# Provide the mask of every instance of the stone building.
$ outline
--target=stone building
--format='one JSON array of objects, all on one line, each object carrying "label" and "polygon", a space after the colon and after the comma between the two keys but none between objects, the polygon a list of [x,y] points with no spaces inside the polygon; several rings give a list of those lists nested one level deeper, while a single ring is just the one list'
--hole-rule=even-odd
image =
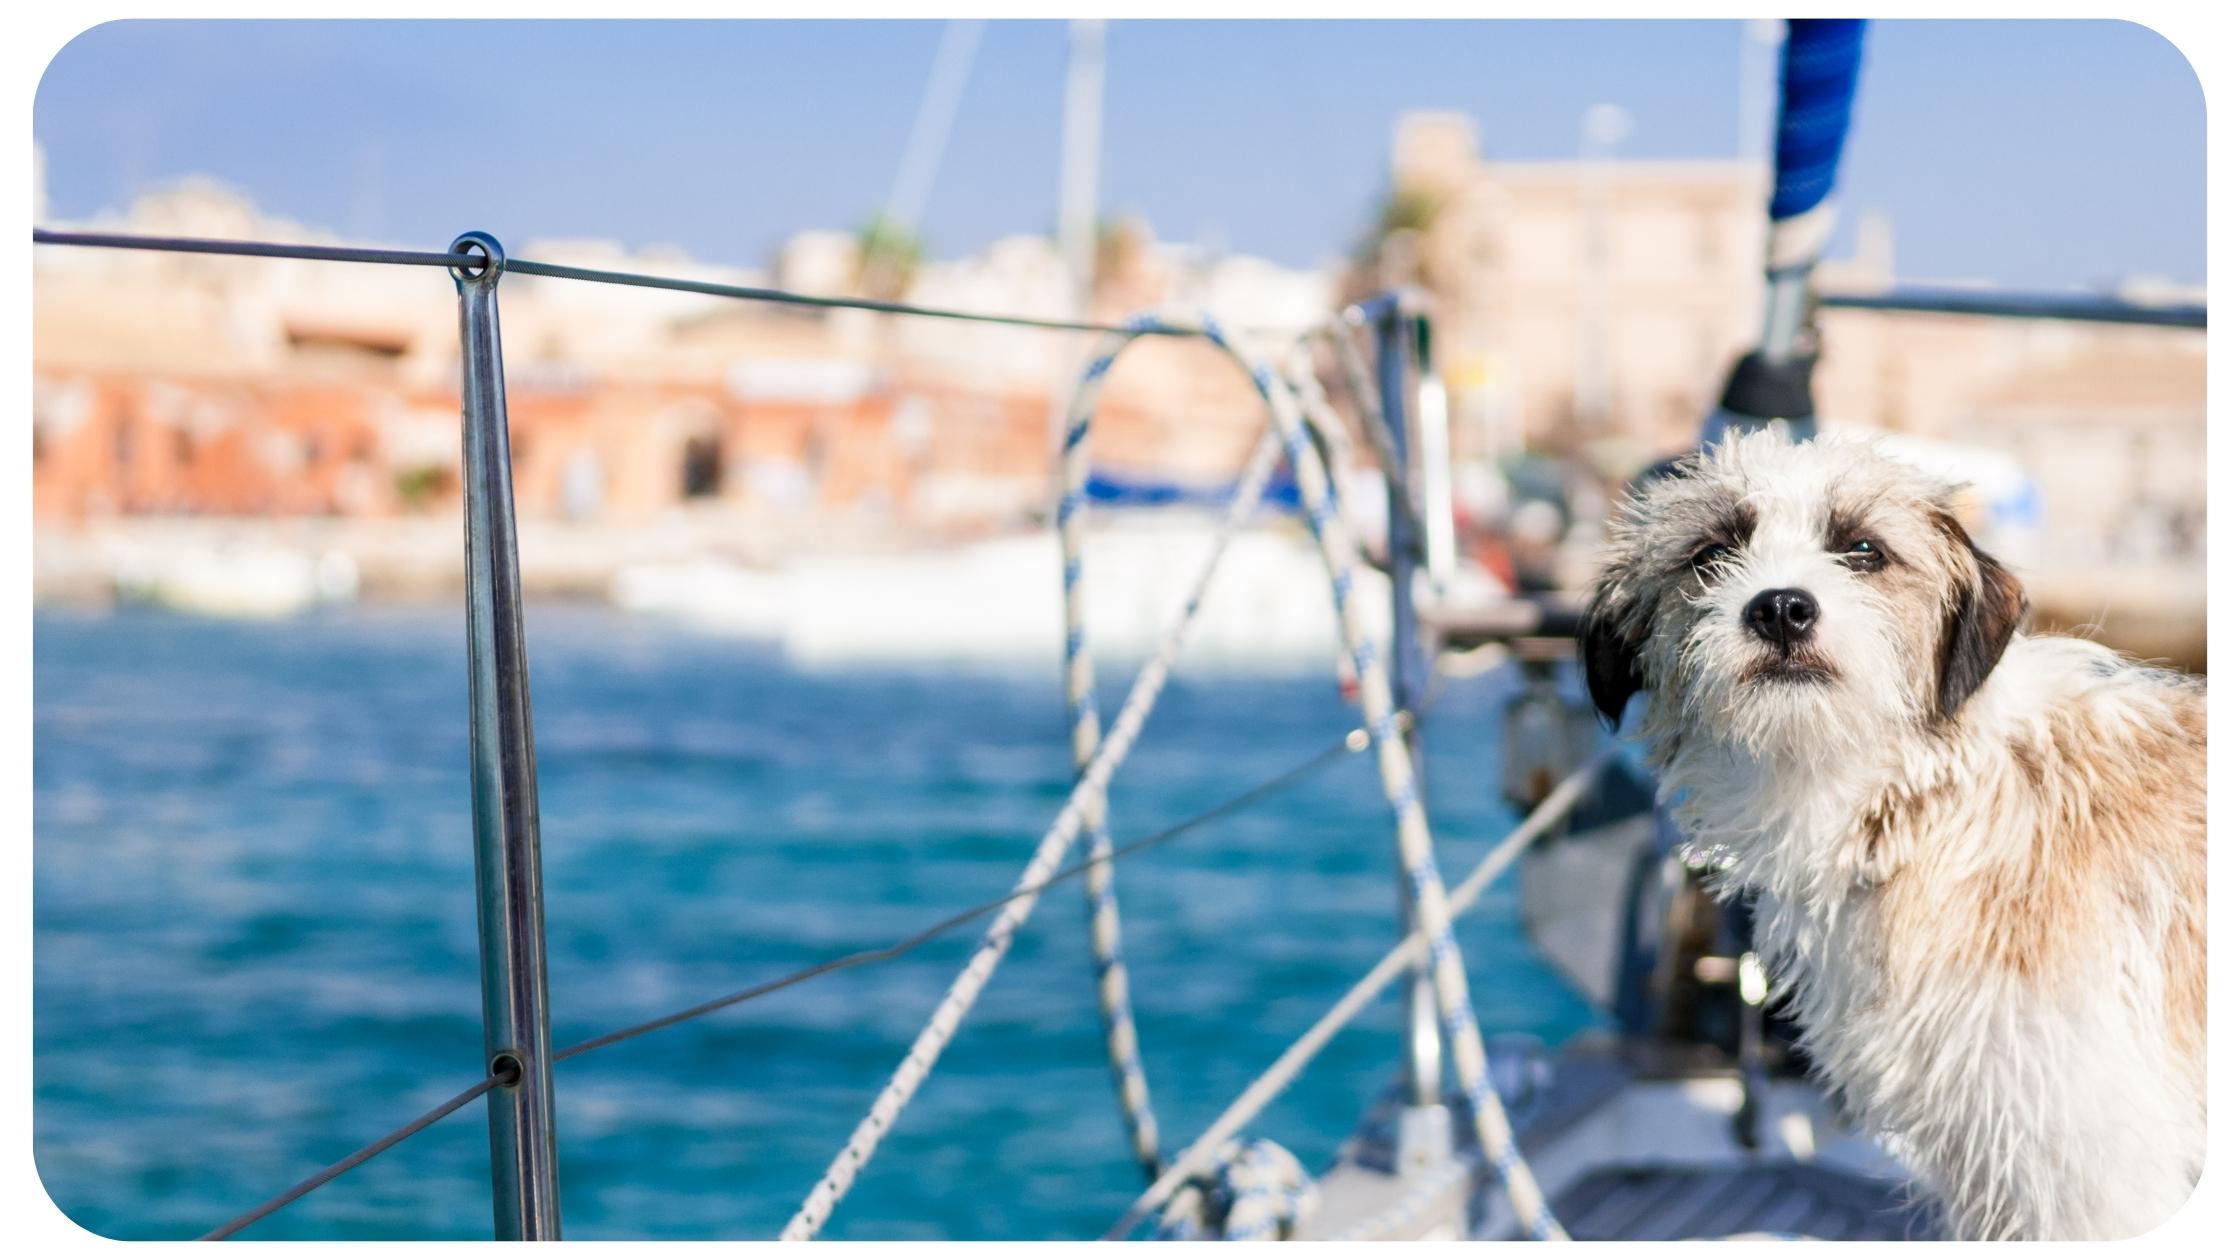
[{"label": "stone building", "polygon": [[[1526,449],[1586,453],[1616,476],[1689,446],[1735,355],[1755,341],[1760,308],[1766,170],[1745,161],[1501,163],[1482,159],[1475,123],[1459,114],[1411,114],[1397,125],[1391,173],[1396,200],[1414,197],[1422,222],[1408,225],[1396,253],[1437,301],[1439,366],[1450,393],[1458,457],[1498,456]],[[2043,494],[2041,553],[2070,567],[2155,559],[2199,566],[2206,509],[2206,335],[2194,331],[2052,321],[1827,309],[1817,317],[1823,344],[1814,390],[1821,415],[1836,422],[1978,446],[2016,456]],[[1826,292],[1887,291],[1897,274],[1893,226],[1866,209],[1854,257],[1824,262],[1815,281]],[[2137,301],[2204,300],[2199,289],[2134,281],[2124,293]]]},{"label": "stone building", "polygon": [[1527,448],[1571,450],[1600,441],[1629,454],[1676,449],[1692,436],[1728,359],[1748,342],[1757,313],[1756,255],[1762,235],[1763,167],[1746,162],[1488,162],[1480,156],[1476,124],[1465,115],[1408,114],[1396,129],[1392,178],[1396,197],[1417,199],[1428,221],[1411,241],[1415,274],[1438,299],[1440,364],[1449,386],[1458,454],[1502,454]]}]

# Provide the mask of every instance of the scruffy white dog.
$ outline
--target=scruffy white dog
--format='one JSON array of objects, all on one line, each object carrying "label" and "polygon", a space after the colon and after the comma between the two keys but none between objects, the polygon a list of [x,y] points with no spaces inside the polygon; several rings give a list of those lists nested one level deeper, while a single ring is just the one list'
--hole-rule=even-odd
[{"label": "scruffy white dog", "polygon": [[1809,1054],[1849,1111],[1892,1143],[1962,1236],[2005,1238],[2127,1237],[2152,1229],[2181,1207],[2200,1173],[2205,1137],[2206,696],[2202,681],[2143,666],[2078,638],[2015,635],[2027,605],[2017,580],[1973,544],[1955,515],[1951,488],[1858,442],[1793,443],[1766,432],[1727,440],[1640,493],[1621,516],[1580,637],[1592,698],[1614,722],[1636,690],[1647,694],[1641,730],[1683,830],[1724,867],[1719,891],[1757,895],[1759,948],[1788,992]]}]

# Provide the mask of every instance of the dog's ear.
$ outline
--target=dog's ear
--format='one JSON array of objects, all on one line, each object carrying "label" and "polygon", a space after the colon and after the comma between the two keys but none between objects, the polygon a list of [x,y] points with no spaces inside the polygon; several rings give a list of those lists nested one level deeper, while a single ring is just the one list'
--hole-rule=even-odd
[{"label": "dog's ear", "polygon": [[1936,707],[1940,719],[1950,720],[1990,675],[2028,611],[2028,601],[2019,581],[1994,558],[1977,548],[1955,516],[1939,511],[1935,522],[1947,533],[1956,551],[1953,587],[1948,599],[1947,620],[1939,650]]},{"label": "dog's ear", "polygon": [[1597,581],[1576,635],[1586,682],[1592,702],[1614,730],[1630,697],[1645,686],[1637,664],[1645,634],[1632,599],[1626,594],[1619,570],[1611,569]]}]

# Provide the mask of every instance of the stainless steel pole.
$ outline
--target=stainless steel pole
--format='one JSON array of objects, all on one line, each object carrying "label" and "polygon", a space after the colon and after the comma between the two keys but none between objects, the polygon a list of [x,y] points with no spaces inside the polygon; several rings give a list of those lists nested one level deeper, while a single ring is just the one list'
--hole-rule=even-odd
[{"label": "stainless steel pole", "polygon": [[550,1059],[538,809],[497,296],[505,259],[498,241],[483,232],[459,236],[450,249],[467,260],[452,270],[460,294],[464,499],[472,779],[486,1064],[504,1082],[488,1094],[496,1236],[503,1240],[557,1240],[560,1236]]},{"label": "stainless steel pole", "polygon": [[[1376,323],[1380,406],[1401,476],[1401,484],[1388,487],[1387,546],[1392,612],[1391,675],[1396,710],[1413,713],[1424,695],[1426,668],[1415,609],[1414,584],[1422,544],[1414,505],[1415,463],[1410,421],[1415,411],[1411,379],[1415,356],[1414,314],[1398,293],[1381,304]],[[1420,962],[1414,966],[1405,996],[1404,1059],[1410,1106],[1437,1107],[1442,1099],[1441,1035],[1428,965]],[[1403,732],[1414,758],[1419,791],[1423,783],[1423,760],[1416,722]],[[1399,880],[1403,933],[1413,924],[1412,894],[1404,870]]]}]

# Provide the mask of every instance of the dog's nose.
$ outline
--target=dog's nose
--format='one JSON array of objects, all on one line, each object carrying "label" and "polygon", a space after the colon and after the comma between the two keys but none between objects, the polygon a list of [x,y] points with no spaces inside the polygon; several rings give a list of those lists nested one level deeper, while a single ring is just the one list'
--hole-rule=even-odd
[{"label": "dog's nose", "polygon": [[1809,637],[1819,613],[1818,605],[1811,595],[1801,589],[1785,588],[1764,591],[1755,596],[1744,609],[1743,617],[1746,627],[1758,637],[1785,652]]}]

